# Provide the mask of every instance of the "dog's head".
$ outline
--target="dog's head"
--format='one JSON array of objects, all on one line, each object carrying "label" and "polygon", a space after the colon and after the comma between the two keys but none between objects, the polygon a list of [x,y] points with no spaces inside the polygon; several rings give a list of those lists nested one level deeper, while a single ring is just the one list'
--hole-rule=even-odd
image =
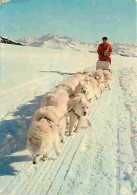
[{"label": "dog's head", "polygon": [[88,100],[82,99],[80,101],[75,103],[74,106],[74,108],[73,108],[76,114],[77,114],[82,117],[83,116],[85,116],[89,114],[90,108],[91,107],[90,102],[86,101]]},{"label": "dog's head", "polygon": [[78,86],[76,88],[76,94],[78,92],[79,93],[86,94],[86,93],[88,90],[88,85],[84,80],[83,82],[79,82]]},{"label": "dog's head", "polygon": [[102,71],[103,70],[99,69],[95,71],[94,74],[94,79],[98,80],[99,79],[103,76]]}]

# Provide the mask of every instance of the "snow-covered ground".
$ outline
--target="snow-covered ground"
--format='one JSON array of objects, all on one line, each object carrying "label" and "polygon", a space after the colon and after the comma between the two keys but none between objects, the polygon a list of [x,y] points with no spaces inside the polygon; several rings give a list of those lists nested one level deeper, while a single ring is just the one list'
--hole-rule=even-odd
[{"label": "snow-covered ground", "polygon": [[52,150],[47,162],[39,162],[35,167],[32,163],[30,155],[26,148],[27,131],[34,111],[39,108],[42,95],[52,90],[57,86],[65,79],[74,74],[82,71],[88,68],[95,69],[97,54],[85,51],[79,52],[69,49],[61,50],[37,47],[20,46],[0,44],[1,50],[0,72],[1,79],[0,86],[1,90],[0,95],[1,102],[0,147],[0,194],[5,195],[25,195],[29,194],[34,195],[44,194],[55,195],[133,195],[137,194],[137,71],[136,58],[113,55],[112,60],[113,77],[111,87],[111,91],[106,91],[95,104],[91,115],[92,127],[88,129],[84,126],[78,134],[71,137],[67,137],[65,144],[63,146],[63,154],[61,158],[57,158]]}]

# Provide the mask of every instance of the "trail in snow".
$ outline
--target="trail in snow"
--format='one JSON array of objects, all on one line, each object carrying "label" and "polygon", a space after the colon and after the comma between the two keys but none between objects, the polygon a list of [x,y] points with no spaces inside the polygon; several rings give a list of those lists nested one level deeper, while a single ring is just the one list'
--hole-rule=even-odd
[{"label": "trail in snow", "polygon": [[[13,77],[15,69],[18,68],[19,61],[14,54],[16,49],[12,45],[12,51],[8,59],[4,59],[5,52],[11,50],[10,46],[4,46],[2,56],[2,64],[7,66],[2,68],[3,74],[5,71],[9,73],[13,83],[7,84],[5,78],[3,78],[2,103],[5,108],[1,110],[2,114],[1,129],[1,140],[0,178],[0,193],[4,195],[12,194],[21,195],[27,194],[36,195],[40,194],[59,195],[110,195],[132,195],[137,193],[137,164],[136,160],[137,156],[137,125],[136,121],[137,93],[136,87],[137,79],[137,71],[134,58],[126,58],[118,56],[113,56],[113,75],[111,91],[106,90],[100,100],[95,103],[93,110],[91,114],[92,127],[87,129],[85,124],[78,134],[71,137],[67,137],[66,142],[63,146],[63,154],[61,158],[57,158],[53,150],[50,154],[47,162],[41,162],[33,167],[30,155],[26,149],[26,141],[27,133],[31,118],[35,110],[39,107],[42,96],[45,92],[55,89],[52,87],[59,84],[63,80],[75,72],[78,72],[90,67],[92,63],[91,69],[94,69],[96,60],[96,54],[90,54],[86,53],[82,56],[75,52],[63,51],[59,53],[55,50],[48,50],[46,55],[44,50],[39,49],[25,48],[30,52],[40,54],[40,62],[37,57],[35,62],[26,56],[24,50],[22,55],[22,51],[18,48],[22,69],[26,76],[24,77],[19,73],[18,77]],[[9,69],[11,57],[14,62],[13,69]],[[65,64],[65,56],[63,62],[61,61],[62,57],[67,55],[67,61]],[[52,60],[51,55],[56,56],[56,61]],[[29,59],[29,63],[25,67],[26,61]],[[41,71],[49,71],[47,75]],[[38,67],[37,63],[41,64]]]}]

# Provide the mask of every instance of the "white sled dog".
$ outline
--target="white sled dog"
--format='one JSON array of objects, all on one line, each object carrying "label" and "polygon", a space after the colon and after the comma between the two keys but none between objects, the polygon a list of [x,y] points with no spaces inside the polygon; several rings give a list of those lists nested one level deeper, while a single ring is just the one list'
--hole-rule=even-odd
[{"label": "white sled dog", "polygon": [[92,103],[93,103],[95,96],[97,100],[98,99],[97,94],[97,89],[94,85],[90,80],[85,80],[81,82],[80,81],[77,87],[76,88],[74,95],[76,98],[76,96],[80,96],[80,95],[84,94],[85,97],[87,101],[88,101]]},{"label": "white sled dog", "polygon": [[60,88],[59,86],[59,89],[63,89],[66,90],[69,95],[69,97],[73,96],[76,88],[80,81],[82,81],[84,78],[85,77],[81,74],[77,74],[72,77],[70,77],[70,79],[61,84]]},{"label": "white sled dog", "polygon": [[109,89],[110,90],[111,90],[110,85],[110,81],[112,78],[111,79],[112,75],[111,72],[107,70],[102,70],[102,72],[104,76],[104,81],[105,87]]},{"label": "white sled dog", "polygon": [[[28,134],[28,148],[30,151],[33,157],[33,161],[35,165],[37,157],[38,156],[44,155],[46,157],[49,150],[53,145],[58,156],[62,155],[61,154],[61,142],[63,143],[65,139],[64,134],[65,134],[66,124],[66,114],[65,116],[66,111],[62,112],[62,109],[60,109],[57,107],[52,106],[48,106],[48,107],[41,108],[35,112],[33,117],[31,127]],[[39,153],[39,155],[36,156],[36,153]],[[45,153],[45,154],[42,153],[46,152]]]},{"label": "white sled dog", "polygon": [[74,131],[77,132],[78,132],[79,129],[84,121],[87,121],[89,126],[91,126],[91,123],[89,119],[89,113],[91,109],[91,105],[86,99],[84,96],[85,95],[80,95],[82,96],[74,97],[74,98],[70,100],[69,105],[69,133],[70,137]]},{"label": "white sled dog", "polygon": [[63,89],[57,89],[56,91],[50,94],[46,94],[43,98],[41,103],[41,107],[49,106],[53,106],[57,107],[62,106],[62,104],[67,106],[67,104],[69,100],[69,96],[67,92]]},{"label": "white sled dog", "polygon": [[99,69],[95,71],[94,74],[94,80],[95,78],[98,83],[99,85],[99,90],[102,94],[104,91],[105,86],[104,83],[105,81],[103,73],[101,69]]},{"label": "white sled dog", "polygon": [[62,110],[63,106],[62,104],[62,107],[58,107],[50,106],[42,108],[41,108],[35,112],[34,117],[33,115],[32,121],[36,121],[43,117],[48,120],[49,119],[59,127],[58,132],[60,136],[61,140],[60,140],[63,144],[65,140],[64,134],[65,135],[66,124],[67,110],[67,106],[65,106],[64,110],[63,108]]},{"label": "white sled dog", "polygon": [[40,159],[44,161],[47,159],[48,155],[48,153],[53,146],[57,155],[57,156],[61,156],[62,152],[60,138],[58,133],[59,129],[59,128],[55,123],[51,122],[45,118],[39,118],[39,121],[33,121],[29,130],[28,137],[28,149],[32,155],[33,159],[33,164],[36,164],[39,159],[40,161]]}]

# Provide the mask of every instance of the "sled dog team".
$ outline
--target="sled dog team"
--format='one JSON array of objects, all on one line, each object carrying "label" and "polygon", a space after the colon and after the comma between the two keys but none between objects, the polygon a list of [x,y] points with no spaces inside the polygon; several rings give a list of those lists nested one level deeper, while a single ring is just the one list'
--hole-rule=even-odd
[{"label": "sled dog team", "polygon": [[67,128],[68,130],[69,136],[73,135],[74,131],[76,134],[80,129],[80,128],[85,120],[90,127],[92,123],[89,118],[90,113],[92,110],[93,105],[95,100],[98,99],[100,93],[103,93],[104,89],[106,88],[110,89],[111,71],[99,69],[95,71],[86,71],[81,74],[76,74],[67,80],[58,87],[55,91],[44,96],[41,102],[41,107],[33,114],[31,125],[28,134],[28,148],[32,156],[33,160],[33,164],[40,160],[44,161],[47,159],[49,151],[53,146],[56,153],[56,155],[60,157],[62,154],[62,145],[65,141],[65,132]]}]

